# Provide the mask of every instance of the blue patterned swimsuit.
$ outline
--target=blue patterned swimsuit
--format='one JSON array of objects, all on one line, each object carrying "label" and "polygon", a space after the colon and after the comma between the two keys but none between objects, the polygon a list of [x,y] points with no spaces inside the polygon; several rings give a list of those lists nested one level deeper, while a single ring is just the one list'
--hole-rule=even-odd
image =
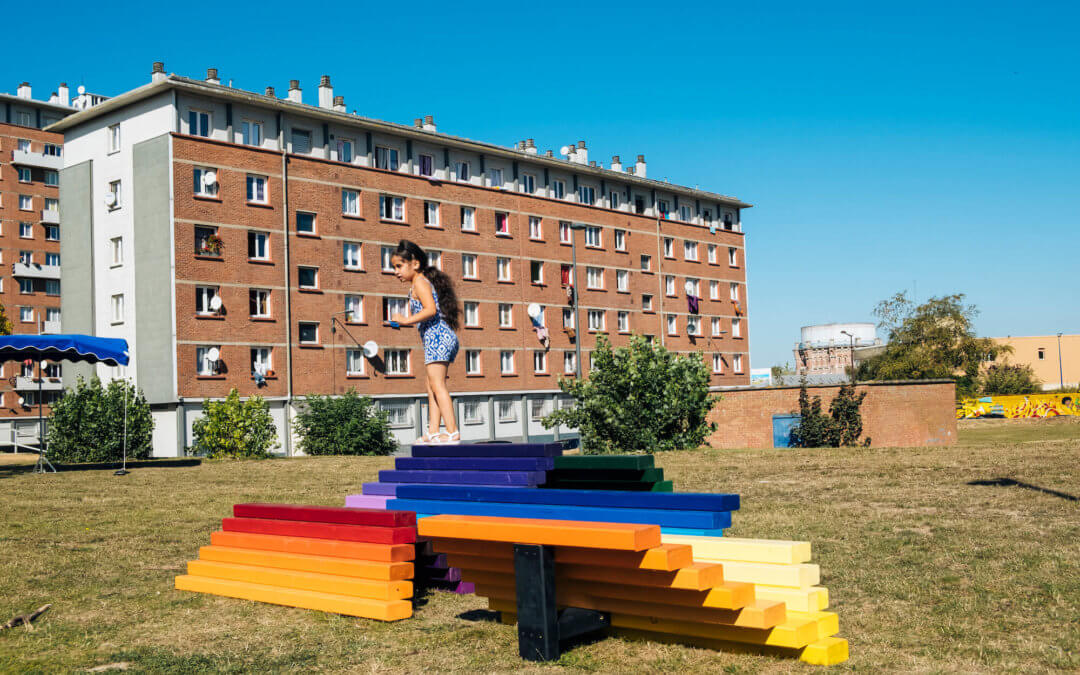
[{"label": "blue patterned swimsuit", "polygon": [[[459,349],[459,342],[457,336],[444,318],[438,305],[438,296],[434,289],[431,289],[437,312],[435,316],[417,324],[424,348],[425,363],[445,362],[449,363],[454,361]],[[409,300],[411,313],[416,314],[423,309],[422,303],[413,297],[410,289]]]}]

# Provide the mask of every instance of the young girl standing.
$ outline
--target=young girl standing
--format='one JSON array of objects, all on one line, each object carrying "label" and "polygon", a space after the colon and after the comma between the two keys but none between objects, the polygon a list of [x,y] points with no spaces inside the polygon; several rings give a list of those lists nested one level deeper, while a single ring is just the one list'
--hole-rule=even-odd
[{"label": "young girl standing", "polygon": [[[419,245],[402,239],[390,258],[395,274],[400,281],[411,284],[409,296],[409,317],[396,313],[390,319],[400,325],[417,325],[424,348],[429,409],[427,433],[418,440],[423,443],[460,444],[460,434],[457,426],[452,403],[446,384],[448,366],[456,357],[460,344],[454,330],[458,329],[459,311],[455,290],[449,277],[436,267],[429,265],[427,254]],[[446,432],[440,432],[440,420],[445,424]]]}]

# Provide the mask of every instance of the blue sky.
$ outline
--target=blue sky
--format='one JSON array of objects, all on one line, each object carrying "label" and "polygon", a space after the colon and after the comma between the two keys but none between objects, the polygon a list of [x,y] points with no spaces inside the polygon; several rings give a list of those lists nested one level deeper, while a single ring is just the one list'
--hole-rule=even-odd
[{"label": "blue sky", "polygon": [[982,311],[976,326],[984,336],[1080,332],[1080,215],[1080,5],[1074,2],[931,3],[801,2],[719,3],[474,3],[342,4],[261,2],[244,12],[238,6],[113,4],[108,12],[90,3],[60,3],[43,18],[24,2],[12,8],[23,26],[51,25],[57,38],[43,51],[40,30],[9,31],[0,76],[0,91],[13,92],[20,80],[30,80],[39,98],[63,80],[108,95],[148,82],[151,61],[164,60],[168,71],[200,78],[211,65],[237,86],[258,91],[271,84],[283,96],[289,79],[300,78],[307,100],[314,101],[319,75],[328,73],[351,111],[405,123],[433,113],[441,131],[508,145],[530,136],[545,150],[584,138],[594,159],[646,154],[650,176],[731,195],[757,205],[743,214],[749,257],[751,361],[758,368],[788,361],[801,324],[869,320],[876,301],[917,285],[918,298],[963,291]]}]

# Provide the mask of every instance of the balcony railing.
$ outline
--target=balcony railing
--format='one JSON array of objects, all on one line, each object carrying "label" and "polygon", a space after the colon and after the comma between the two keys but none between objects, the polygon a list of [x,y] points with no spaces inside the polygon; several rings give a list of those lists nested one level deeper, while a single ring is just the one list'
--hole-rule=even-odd
[{"label": "balcony railing", "polygon": [[41,222],[44,224],[59,224],[59,213],[57,209],[45,209],[41,211]]},{"label": "balcony railing", "polygon": [[17,150],[12,151],[12,163],[14,164],[60,171],[63,167],[63,157],[36,152]]},{"label": "balcony railing", "polygon": [[[17,376],[15,387],[17,391],[34,390],[38,390],[39,386],[38,378],[33,377]],[[63,389],[63,384],[61,378],[53,378],[45,377],[40,383],[42,391],[57,391]]]},{"label": "balcony railing", "polygon": [[27,264],[20,262],[12,263],[12,273],[14,277],[46,279],[52,279],[59,280],[61,277],[61,267],[58,265],[42,265],[37,263]]},{"label": "balcony railing", "polygon": [[61,320],[46,320],[42,322],[41,333],[44,334],[58,334],[62,333]]}]

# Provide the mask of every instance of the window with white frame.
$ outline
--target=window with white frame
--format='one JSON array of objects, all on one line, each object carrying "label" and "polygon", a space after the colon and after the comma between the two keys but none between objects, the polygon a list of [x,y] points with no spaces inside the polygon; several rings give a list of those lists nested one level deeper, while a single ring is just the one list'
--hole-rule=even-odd
[{"label": "window with white frame", "polygon": [[386,195],[380,195],[379,199],[380,203],[380,217],[385,220],[399,221],[400,222],[405,220],[405,197]]},{"label": "window with white frame", "polygon": [[665,275],[665,291],[666,295],[671,296],[675,296],[676,294],[675,277],[672,275]]},{"label": "window with white frame", "polygon": [[529,398],[529,408],[531,421],[540,421],[545,417],[551,413],[552,403],[552,399],[546,398]]},{"label": "window with white frame", "polygon": [[33,204],[31,195],[22,195],[20,194],[18,198],[18,205],[20,210],[29,211],[33,211]]},{"label": "window with white frame", "polygon": [[614,246],[616,251],[626,251],[626,230],[616,229],[614,232]]},{"label": "window with white frame", "polygon": [[502,189],[504,184],[503,171],[501,168],[491,168],[488,171],[489,186]]},{"label": "window with white frame", "polygon": [[711,300],[720,300],[720,295],[719,289],[720,285],[718,280],[711,280],[709,283],[709,296]]},{"label": "window with white frame", "polygon": [[540,217],[530,216],[529,219],[529,238],[535,240],[542,240],[542,221]]},{"label": "window with white frame", "polygon": [[588,329],[591,331],[605,331],[605,310],[588,310],[587,316],[588,324]]},{"label": "window with white frame", "polygon": [[533,350],[533,359],[534,373],[541,374],[547,373],[547,353],[543,350]]},{"label": "window with white frame", "polygon": [[499,212],[495,212],[495,233],[501,235],[509,235],[509,217],[507,213]]},{"label": "window with white frame", "polygon": [[713,244],[709,244],[707,247],[707,259],[709,264],[717,264],[717,246]]},{"label": "window with white frame", "polygon": [[111,296],[111,319],[113,323],[120,323],[124,321],[125,317],[125,301],[124,294],[115,294]]},{"label": "window with white frame", "polygon": [[414,426],[414,420],[413,416],[414,406],[411,400],[382,400],[380,403],[380,408],[386,412],[389,425],[394,428],[408,428]]},{"label": "window with white frame", "polygon": [[695,278],[688,277],[685,285],[687,294],[696,297],[700,297],[700,280]]},{"label": "window with white frame", "polygon": [[337,138],[337,161],[347,163],[351,163],[353,160],[354,152],[353,154],[354,143],[352,139],[344,138]]},{"label": "window with white frame", "polygon": [[498,308],[499,324],[500,328],[509,328],[513,327],[513,308],[512,304],[506,303],[499,303]]},{"label": "window with white frame", "polygon": [[[108,185],[108,192],[112,197],[112,202],[111,209],[116,209],[121,207],[122,203],[122,197],[121,180],[110,181]],[[22,208],[22,197],[20,197],[20,208]],[[28,209],[29,207],[29,201],[28,203]]]},{"label": "window with white frame", "polygon": [[647,312],[651,312],[653,308],[653,299],[652,295],[644,294],[642,297],[642,310]]},{"label": "window with white frame", "polygon": [[386,374],[391,375],[406,375],[410,373],[410,350],[406,349],[386,349],[384,353],[385,357]]},{"label": "window with white frame", "polygon": [[620,205],[620,194],[615,191],[610,191],[608,197],[609,204],[609,208],[614,209],[618,209]]},{"label": "window with white frame", "polygon": [[296,230],[298,234],[316,234],[316,213],[298,211],[296,214]]},{"label": "window with white frame", "polygon": [[299,343],[305,345],[318,344],[319,340],[318,331],[319,326],[318,322],[304,322],[302,321],[298,323],[298,339]]},{"label": "window with white frame", "polygon": [[210,113],[198,110],[190,109],[188,116],[188,126],[189,134],[197,136],[208,137],[210,134]]},{"label": "window with white frame", "polygon": [[629,292],[629,286],[630,272],[627,270],[617,270],[616,274],[617,284],[617,291],[622,292]]},{"label": "window with white frame", "polygon": [[363,300],[361,296],[357,295],[345,295],[344,300],[344,313],[345,321],[349,323],[362,323],[364,319],[363,308]]},{"label": "window with white frame", "polygon": [[263,123],[258,121],[248,120],[242,120],[241,129],[242,144],[250,146],[261,146],[263,141]]},{"label": "window with white frame", "polygon": [[60,296],[60,280],[56,279],[45,279],[45,291],[47,295],[54,296]]},{"label": "window with white frame", "polygon": [[496,400],[496,418],[498,422],[509,423],[517,421],[517,409],[516,402],[512,399],[501,398]]},{"label": "window with white frame", "polygon": [[270,259],[269,244],[269,234],[265,232],[248,231],[248,259],[255,260],[265,261]]},{"label": "window with white frame", "polygon": [[353,270],[358,270],[362,269],[362,244],[354,242],[343,242],[342,248],[343,252],[343,264],[346,269]]},{"label": "window with white frame", "polygon": [[687,334],[694,336],[701,336],[701,331],[700,316],[691,315],[687,317]]},{"label": "window with white frame", "polygon": [[219,311],[213,308],[213,300],[218,294],[218,288],[213,286],[196,286],[196,304],[195,302],[196,313],[200,315],[213,315]]},{"label": "window with white frame", "polygon": [[218,194],[218,188],[217,175],[215,169],[204,167],[193,167],[193,182],[194,192],[195,196],[214,197]]},{"label": "window with white frame", "polygon": [[348,349],[346,352],[346,362],[345,367],[347,376],[362,376],[365,372],[365,358],[362,350],[358,349]]},{"label": "window with white frame", "polygon": [[711,320],[711,335],[714,337],[719,337],[721,334],[721,319],[717,317],[713,317]]},{"label": "window with white frame", "polygon": [[108,145],[107,150],[108,153],[120,152],[120,125],[118,122],[117,124],[111,125],[107,128],[107,141]]},{"label": "window with white frame", "polygon": [[252,347],[250,350],[250,365],[252,374],[256,374],[264,376],[273,369],[272,362],[272,350],[268,347]]},{"label": "window with white frame", "polygon": [[733,318],[731,321],[731,327],[732,337],[737,338],[741,337],[741,318]]},{"label": "window with white frame", "polygon": [[[46,308],[46,321],[53,322],[59,322],[61,319],[61,312],[60,308]],[[0,368],[0,376],[2,376],[2,368]]]},{"label": "window with white frame", "polygon": [[430,227],[440,227],[440,205],[438,202],[428,201],[424,201],[424,224]]},{"label": "window with white frame", "polygon": [[676,335],[678,327],[677,324],[677,319],[676,315],[668,314],[666,318],[667,329],[668,335]]},{"label": "window with white frame", "polygon": [[742,354],[734,354],[732,360],[732,367],[734,372],[739,373],[743,372],[742,363]]},{"label": "window with white frame", "polygon": [[360,203],[359,192],[354,190],[342,189],[341,195],[342,211],[343,215],[356,216],[360,216]]},{"label": "window with white frame", "polygon": [[262,289],[249,289],[249,313],[252,318],[270,318],[271,314],[270,303],[270,290]]},{"label": "window with white frame", "polygon": [[519,184],[521,192],[528,194],[535,194],[536,179],[533,174],[523,173],[521,175]]},{"label": "window with white frame", "polygon": [[204,346],[196,347],[196,359],[197,375],[202,376],[214,376],[217,372],[217,361],[211,360],[210,355],[211,348],[220,351],[219,347]]},{"label": "window with white frame", "polygon": [[477,258],[475,254],[462,253],[462,274],[464,279],[478,279],[478,273]]},{"label": "window with white frame", "polygon": [[28,183],[32,182],[32,170],[28,167],[17,167],[17,180],[21,183]]},{"label": "window with white frame", "polygon": [[481,375],[481,354],[480,350],[466,350],[465,355],[465,359],[466,375]]},{"label": "window with white frame", "polygon": [[661,215],[666,218],[670,210],[670,203],[666,200],[658,200],[658,209]]},{"label": "window with white frame", "polygon": [[59,241],[60,237],[59,230],[59,225],[54,225],[47,224],[44,226],[45,234],[45,241]]},{"label": "window with white frame", "polygon": [[264,204],[268,202],[267,185],[267,178],[263,176],[248,174],[246,178],[246,194],[248,202]]},{"label": "window with white frame", "polygon": [[24,265],[33,265],[33,251],[22,250],[20,253],[20,263]]},{"label": "window with white frame", "polygon": [[530,261],[530,281],[532,284],[541,285],[544,283],[544,265],[542,261],[532,260],[534,261]]},{"label": "window with white frame", "polygon": [[442,270],[442,252],[434,249],[427,249],[426,252],[429,266],[437,269]]},{"label": "window with white frame", "polygon": [[674,248],[673,239],[666,236],[663,240],[663,246],[664,256],[668,258],[674,258]]},{"label": "window with white frame", "polygon": [[628,311],[619,311],[617,315],[618,331],[622,333],[629,332],[630,328],[629,329],[630,317]]},{"label": "window with white frame", "polygon": [[698,242],[686,240],[684,243],[684,258],[689,261],[698,261]]},{"label": "window with white frame", "polygon": [[124,261],[123,237],[114,237],[110,239],[111,257],[111,264],[115,266],[122,265]]},{"label": "window with white frame", "polygon": [[585,240],[586,246],[599,248],[602,247],[602,243],[601,228],[594,226],[587,226],[585,229]]},{"label": "window with white frame", "polygon": [[651,256],[647,255],[640,255],[640,264],[641,270],[647,272],[651,270]]},{"label": "window with white frame", "polygon": [[732,282],[729,288],[730,299],[734,301],[739,301],[739,287],[738,283]]},{"label": "window with white frame", "polygon": [[594,267],[586,267],[587,285],[588,289],[604,289],[604,272],[602,268]]},{"label": "window with white frame", "polygon": [[562,322],[563,328],[572,329],[576,327],[574,318],[574,313],[572,309],[567,308],[563,308],[562,313]]},{"label": "window with white frame", "polygon": [[59,185],[59,175],[58,171],[54,170],[44,170],[44,184],[47,186],[54,186],[54,187]]},{"label": "window with white frame", "polygon": [[565,199],[565,182],[561,180],[555,180],[551,183],[552,187],[553,197],[556,199]]},{"label": "window with white frame", "polygon": [[692,210],[690,206],[686,205],[680,205],[679,210],[679,219],[684,222],[692,222]]},{"label": "window with white frame", "polygon": [[375,168],[394,171],[398,170],[398,153],[397,149],[379,146],[375,147]]},{"label": "window with white frame", "polygon": [[298,286],[302,289],[318,289],[318,268],[311,266],[298,266]]},{"label": "window with white frame", "polygon": [[473,207],[463,207],[461,209],[461,231],[476,232],[475,210]]},{"label": "window with white frame", "polygon": [[479,314],[479,302],[467,301],[463,303],[464,311],[464,325],[467,327],[479,327],[480,323]]},{"label": "window with white frame", "polygon": [[17,139],[17,149],[21,152],[31,152],[31,141],[28,139]]},{"label": "window with white frame", "polygon": [[471,172],[470,163],[467,161],[459,161],[456,165],[456,172],[457,180],[463,182],[467,182],[471,180]]},{"label": "window with white frame", "polygon": [[502,374],[512,374],[515,372],[514,367],[514,352],[510,350],[502,350],[500,353],[500,370]]},{"label": "window with white frame", "polygon": [[713,373],[719,374],[723,374],[723,360],[721,354],[712,354],[712,369]]},{"label": "window with white frame", "polygon": [[733,247],[728,247],[728,258],[729,266],[733,267],[737,267],[737,249]]},{"label": "window with white frame", "polygon": [[564,374],[572,374],[576,373],[576,352],[568,350],[564,352]]},{"label": "window with white frame", "polygon": [[418,165],[419,175],[426,177],[432,177],[434,174],[434,159],[433,155],[423,154],[418,155]]},{"label": "window with white frame", "polygon": [[[32,307],[22,306],[19,308],[20,312],[20,321],[26,323],[32,323],[34,320],[34,313]],[[113,318],[113,323],[119,323],[124,319],[117,319]],[[121,304],[121,318],[122,316],[122,302]]]},{"label": "window with white frame", "polygon": [[290,134],[291,148],[291,152],[301,154],[306,154],[311,152],[312,145],[311,140],[312,136],[311,131],[303,129],[293,128]]},{"label": "window with white frame", "polygon": [[483,401],[474,398],[464,400],[461,404],[462,414],[462,420],[463,424],[472,425],[482,424],[486,421],[483,412]]},{"label": "window with white frame", "polygon": [[579,202],[588,205],[593,205],[595,202],[595,188],[591,186],[580,185],[578,189]]},{"label": "window with white frame", "polygon": [[384,272],[393,272],[394,270],[392,262],[392,258],[395,248],[391,246],[382,246],[380,250],[381,270]]},{"label": "window with white frame", "polygon": [[560,221],[559,226],[559,238],[561,243],[571,243],[572,239],[572,234],[571,223],[564,221]]}]

